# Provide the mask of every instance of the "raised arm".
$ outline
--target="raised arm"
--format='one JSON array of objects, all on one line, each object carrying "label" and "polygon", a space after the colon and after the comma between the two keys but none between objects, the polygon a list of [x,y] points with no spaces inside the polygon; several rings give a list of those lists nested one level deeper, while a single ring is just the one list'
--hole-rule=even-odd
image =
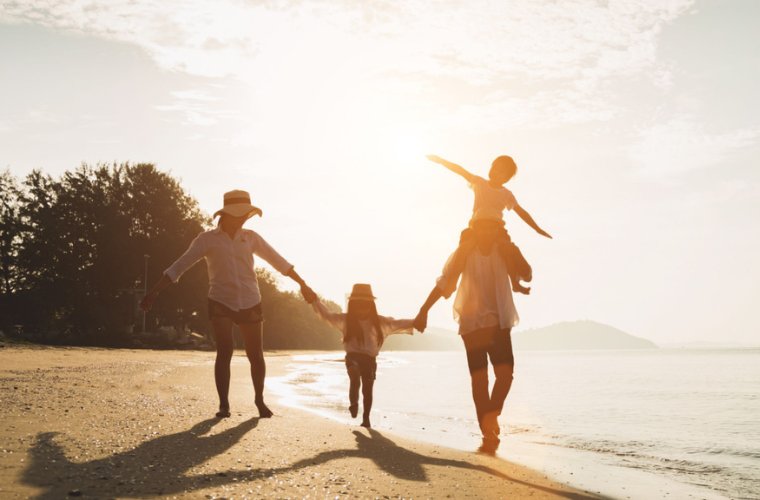
[{"label": "raised arm", "polygon": [[451,171],[463,177],[468,183],[473,181],[472,180],[473,175],[465,169],[459,165],[453,163],[443,159],[438,156],[434,155],[427,155],[426,158],[431,161],[438,164],[442,165]]},{"label": "raised arm", "polygon": [[517,215],[531,227],[539,234],[548,238],[553,239],[551,235],[550,235],[539,227],[528,212],[523,209],[519,204],[516,204],[513,210]]},{"label": "raised arm", "polygon": [[304,281],[298,274],[292,266],[286,275],[286,276],[294,280],[298,285],[299,283],[301,293],[307,303],[313,303],[317,298],[316,294]]},{"label": "raised arm", "polygon": [[253,253],[262,258],[270,264],[278,271],[282,274],[292,279],[300,286],[300,291],[307,303],[312,303],[316,298],[316,294],[304,281],[294,269],[294,267],[277,252],[258,234],[254,233],[252,248]]},{"label": "raised arm", "polygon": [[322,321],[328,325],[341,331],[345,329],[346,314],[334,312],[329,309],[317,298],[310,303],[316,314]]}]

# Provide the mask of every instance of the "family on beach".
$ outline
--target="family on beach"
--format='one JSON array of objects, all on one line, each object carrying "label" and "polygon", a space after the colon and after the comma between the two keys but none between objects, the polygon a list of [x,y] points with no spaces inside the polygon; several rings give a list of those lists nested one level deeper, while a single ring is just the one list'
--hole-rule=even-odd
[{"label": "family on beach", "polygon": [[[342,332],[346,367],[349,379],[349,410],[353,418],[358,416],[360,390],[363,404],[362,426],[369,427],[378,354],[386,338],[392,334],[412,334],[415,329],[424,333],[429,309],[442,297],[448,298],[456,291],[453,310],[465,348],[472,385],[472,394],[483,439],[482,451],[494,452],[499,443],[500,429],[498,419],[512,384],[514,365],[511,330],[519,321],[511,291],[527,294],[531,291],[521,283],[533,280],[531,267],[504,228],[503,210],[512,210],[539,234],[551,238],[517,202],[513,194],[503,186],[518,172],[512,157],[500,156],[493,161],[487,179],[474,175],[458,165],[432,155],[428,159],[463,177],[473,191],[475,200],[469,227],[462,231],[458,248],[451,254],[427,299],[415,319],[396,319],[378,314],[370,284],[353,285],[346,313],[333,312],[326,307],[290,264],[257,233],[243,228],[244,222],[263,211],[252,205],[248,191],[237,190],[224,193],[223,207],[213,215],[219,219],[216,228],[199,234],[184,254],[169,268],[141,301],[142,310],[149,311],[158,294],[202,258],[206,260],[209,277],[208,311],[216,341],[215,380],[220,403],[217,418],[230,417],[229,389],[231,360],[233,353],[233,324],[238,324],[250,364],[256,404],[260,417],[267,418],[274,415],[264,402],[266,367],[263,351],[263,320],[260,295],[254,265],[254,255],[264,259],[279,272],[298,283],[302,295],[323,322]],[[489,390],[488,367],[489,358],[495,374],[494,386]]]}]

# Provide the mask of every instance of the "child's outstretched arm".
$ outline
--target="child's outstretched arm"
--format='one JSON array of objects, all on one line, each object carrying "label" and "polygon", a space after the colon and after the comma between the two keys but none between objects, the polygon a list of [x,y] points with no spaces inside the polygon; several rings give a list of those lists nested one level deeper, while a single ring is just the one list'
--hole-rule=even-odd
[{"label": "child's outstretched arm", "polygon": [[551,239],[553,239],[552,236],[540,228],[528,212],[523,209],[519,204],[516,204],[513,209],[516,214],[531,227],[539,234]]},{"label": "child's outstretched arm", "polygon": [[451,171],[461,176],[468,182],[472,182],[473,175],[465,169],[459,165],[453,163],[443,159],[438,156],[434,155],[427,155],[426,158],[431,161],[438,164],[442,165]]},{"label": "child's outstretched arm", "polygon": [[311,305],[318,318],[328,325],[339,330],[343,331],[345,327],[345,322],[346,314],[334,312],[327,308],[327,306],[320,301],[319,298],[315,298],[315,300],[311,302]]}]

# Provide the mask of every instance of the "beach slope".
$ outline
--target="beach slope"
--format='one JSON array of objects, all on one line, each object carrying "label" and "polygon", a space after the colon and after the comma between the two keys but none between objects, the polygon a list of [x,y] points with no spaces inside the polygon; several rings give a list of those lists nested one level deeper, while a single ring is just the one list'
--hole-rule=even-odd
[{"label": "beach slope", "polygon": [[[246,358],[237,353],[233,360],[232,419],[215,419],[216,397],[213,382],[213,353],[79,348],[23,347],[5,345],[0,351],[0,499],[120,498],[290,498],[294,499],[393,498],[535,498],[591,499],[599,497],[551,481],[538,472],[499,459],[403,439],[389,433],[348,425],[272,403],[276,416],[270,420],[257,418]],[[288,356],[267,352],[269,375],[283,375]]]}]

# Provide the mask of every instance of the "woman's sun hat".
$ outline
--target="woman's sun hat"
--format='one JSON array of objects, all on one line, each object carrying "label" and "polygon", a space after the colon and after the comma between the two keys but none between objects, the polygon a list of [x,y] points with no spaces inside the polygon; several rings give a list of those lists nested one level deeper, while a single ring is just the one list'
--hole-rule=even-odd
[{"label": "woman's sun hat", "polygon": [[371,285],[367,284],[354,284],[351,294],[348,298],[348,300],[359,300],[372,301],[377,298],[372,295]]},{"label": "woman's sun hat", "polygon": [[225,213],[234,217],[240,217],[245,216],[252,217],[256,215],[262,216],[262,210],[250,204],[250,196],[247,191],[239,190],[235,190],[224,193],[224,207],[216,212],[213,216],[215,219],[219,214]]}]

